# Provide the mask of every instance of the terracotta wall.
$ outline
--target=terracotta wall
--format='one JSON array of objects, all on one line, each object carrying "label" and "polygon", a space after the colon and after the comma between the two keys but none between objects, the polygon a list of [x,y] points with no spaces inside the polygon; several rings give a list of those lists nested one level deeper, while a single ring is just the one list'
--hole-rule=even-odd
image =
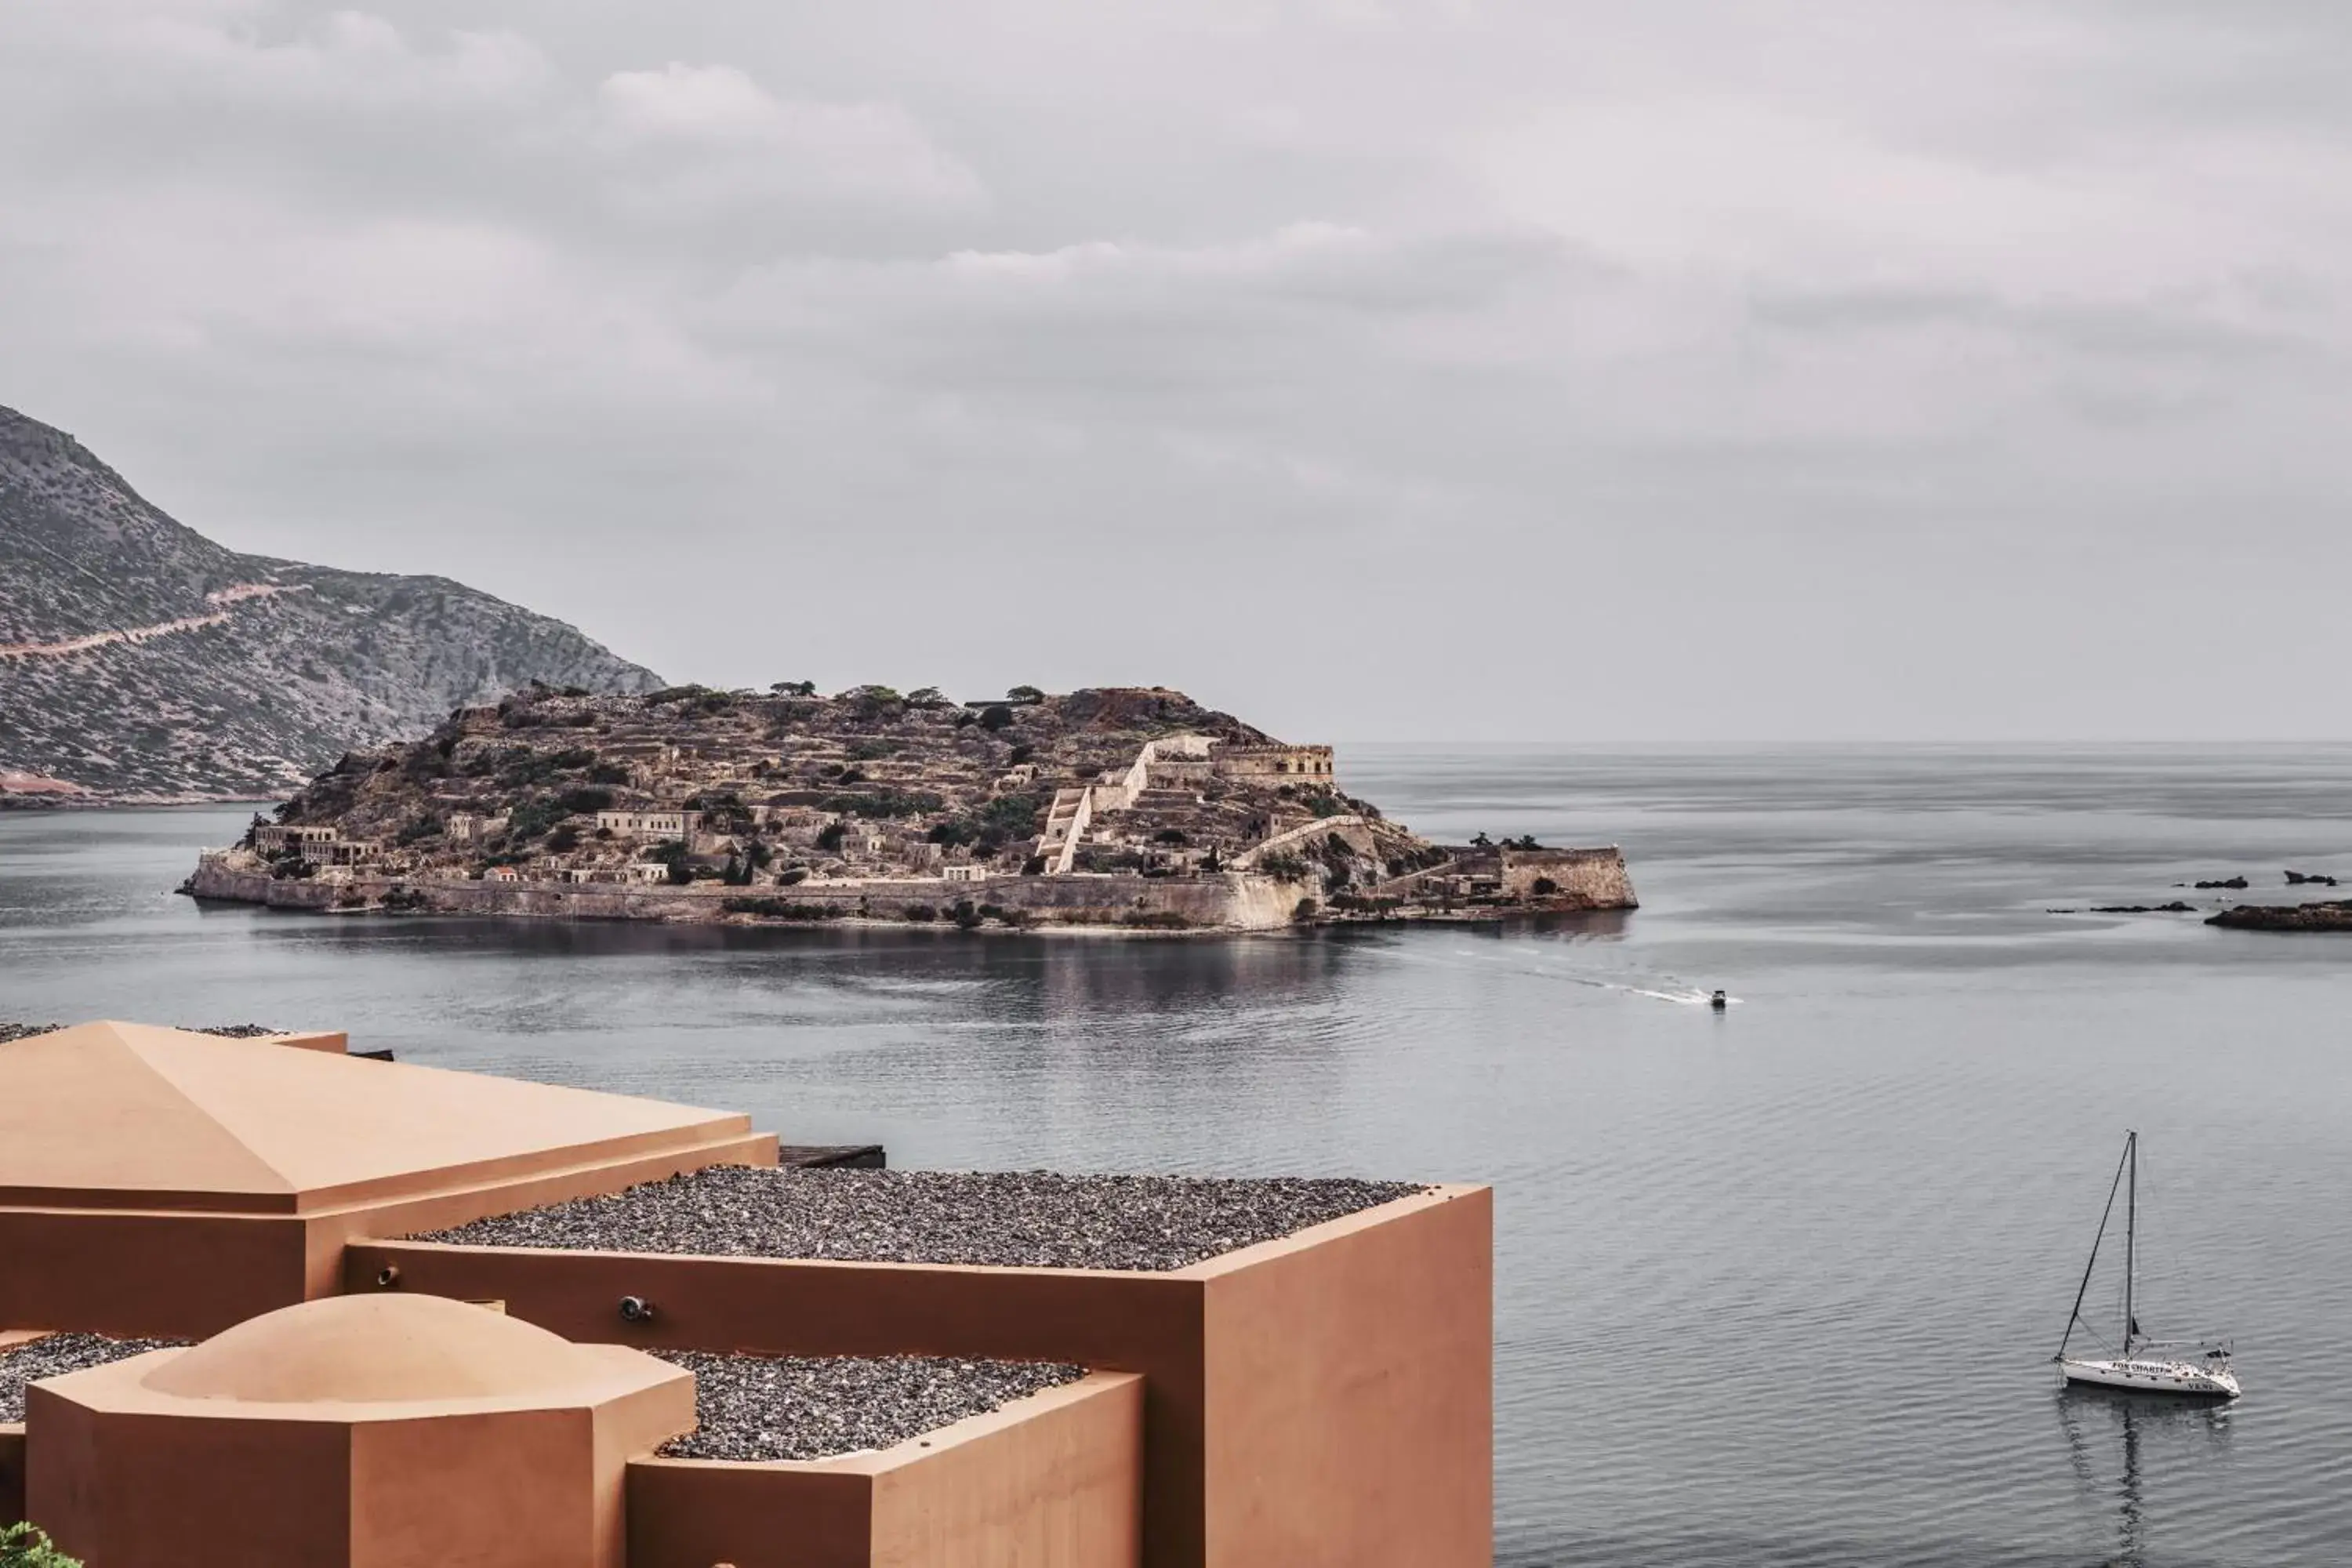
[{"label": "terracotta wall", "polygon": [[648,1458],[629,1466],[629,1568],[703,1568],[720,1561],[747,1568],[1137,1568],[1141,1541],[1142,1383],[1131,1374],[1098,1373],[878,1454],[803,1463],[739,1464]]},{"label": "terracotta wall", "polygon": [[924,1458],[883,1468],[875,1478],[873,1563],[879,1568],[1138,1568],[1141,1559],[1144,1384],[1134,1374],[1097,1373],[1080,1384],[1035,1396],[1026,1411],[1001,1413],[967,1424],[979,1431],[959,1441],[952,1427]]},{"label": "terracotta wall", "polygon": [[419,1195],[394,1195],[301,1215],[0,1208],[0,1322],[137,1336],[202,1339],[268,1310],[341,1289],[344,1244],[351,1238],[451,1226],[476,1218],[620,1188],[715,1163],[774,1164],[775,1136],[748,1133],[685,1150],[637,1154],[453,1187]]},{"label": "terracotta wall", "polygon": [[872,1478],[853,1470],[705,1463],[641,1458],[627,1466],[628,1568],[709,1568],[719,1563],[740,1568],[862,1568],[870,1559],[872,1538]]},{"label": "terracotta wall", "polygon": [[135,1336],[197,1338],[304,1298],[304,1230],[295,1216],[13,1209],[0,1210],[0,1322]]},{"label": "terracotta wall", "polygon": [[[940,1354],[1060,1361],[1146,1375],[1146,1519],[1154,1563],[1202,1563],[1200,1486],[1202,1285],[1178,1274],[863,1264],[461,1247],[400,1242],[352,1244],[346,1253],[346,1288],[369,1290],[387,1263],[400,1269],[399,1287],[470,1300],[502,1299],[509,1312],[576,1341],[816,1355]],[[650,1301],[656,1310],[649,1322],[625,1323],[617,1313],[625,1295]]]},{"label": "terracotta wall", "polygon": [[717,1164],[773,1166],[779,1156],[775,1134],[745,1132],[689,1148],[614,1155],[574,1165],[532,1171],[413,1195],[393,1195],[304,1215],[307,1297],[336,1294],[343,1289],[343,1250],[347,1241],[453,1227],[478,1218],[622,1189]]},{"label": "terracotta wall", "polygon": [[[509,1311],[575,1340],[801,1354],[935,1353],[1064,1361],[1145,1375],[1145,1562],[1154,1567],[1485,1568],[1491,1556],[1491,1196],[1486,1188],[1454,1187],[1403,1200],[1188,1270],[1163,1274],[667,1257],[354,1242],[346,1254],[346,1288],[369,1290],[385,1264],[397,1265],[401,1288],[506,1302]],[[617,1314],[624,1295],[654,1303],[650,1322],[625,1324]]]},{"label": "terracotta wall", "polygon": [[25,1431],[22,1424],[0,1424],[0,1527],[26,1518]]},{"label": "terracotta wall", "polygon": [[287,1033],[261,1037],[267,1042],[299,1048],[338,1054],[349,1054],[349,1040],[347,1031],[302,1031]]},{"label": "terracotta wall", "polygon": [[1319,1240],[1279,1242],[1207,1265],[1205,1403],[1207,1561],[1218,1568],[1471,1568],[1492,1560],[1492,1192],[1480,1188],[1373,1226],[1326,1226]]},{"label": "terracotta wall", "polygon": [[[0,1527],[25,1518],[24,1428],[21,1423],[0,1423]],[[0,1354],[46,1336],[43,1330],[0,1328]]]},{"label": "terracotta wall", "polygon": [[624,1494],[626,1462],[693,1424],[693,1380],[681,1369],[609,1350],[575,1386],[496,1395],[455,1394],[396,1402],[179,1397],[145,1384],[143,1358],[37,1384],[28,1392],[27,1512],[67,1552],[98,1568],[626,1568]]},{"label": "terracotta wall", "polygon": [[[36,1384],[28,1393],[28,1427],[38,1438],[28,1446],[28,1511],[65,1552],[94,1567],[173,1562],[176,1568],[328,1568],[351,1562],[350,1460],[344,1429],[322,1430],[297,1423],[145,1418],[127,1442],[103,1429],[116,1418],[68,1401]],[[191,1519],[207,1521],[201,1531],[185,1528]]]}]

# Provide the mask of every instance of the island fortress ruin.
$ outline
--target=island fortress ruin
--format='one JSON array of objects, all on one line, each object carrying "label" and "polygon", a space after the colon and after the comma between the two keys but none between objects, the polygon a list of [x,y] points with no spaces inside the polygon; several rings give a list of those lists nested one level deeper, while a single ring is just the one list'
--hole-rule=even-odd
[{"label": "island fortress ruin", "polygon": [[1483,921],[1633,906],[1631,880],[1615,847],[1549,848],[1527,837],[1443,846],[1421,837],[1341,789],[1332,747],[1286,744],[1169,689],[1107,688],[1053,697],[1024,688],[1001,702],[967,703],[865,686],[827,699],[789,683],[762,693],[680,687],[638,698],[533,689],[455,714],[425,741],[346,756],[232,847],[205,852],[184,889],[197,896],[296,908],[769,923],[856,920],[985,927],[1224,931],[1368,921]]}]

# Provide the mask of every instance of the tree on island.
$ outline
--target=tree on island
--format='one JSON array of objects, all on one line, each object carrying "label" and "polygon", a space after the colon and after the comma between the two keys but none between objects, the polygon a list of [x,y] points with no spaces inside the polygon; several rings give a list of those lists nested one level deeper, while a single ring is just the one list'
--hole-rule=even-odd
[{"label": "tree on island", "polygon": [[0,1568],[81,1568],[80,1563],[55,1548],[46,1534],[30,1523],[19,1523],[0,1528]]},{"label": "tree on island", "polygon": [[693,879],[688,862],[689,849],[683,840],[670,839],[655,844],[647,852],[647,858],[652,862],[663,865],[667,871],[667,880],[673,885],[685,884]]}]

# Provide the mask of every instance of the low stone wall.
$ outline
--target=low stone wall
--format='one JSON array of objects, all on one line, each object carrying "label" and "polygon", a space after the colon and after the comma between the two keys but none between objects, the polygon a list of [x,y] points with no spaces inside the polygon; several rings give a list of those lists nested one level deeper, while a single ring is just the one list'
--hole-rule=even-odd
[{"label": "low stone wall", "polygon": [[1121,929],[1263,930],[1286,926],[1298,890],[1258,876],[1238,873],[1196,878],[1149,878],[1129,874],[998,878],[980,882],[908,879],[738,888],[706,882],[681,886],[500,882],[413,878],[358,878],[337,883],[269,877],[208,859],[201,864],[186,889],[196,897],[322,911],[349,898],[376,903],[396,889],[420,900],[421,912],[572,919],[708,922],[727,919],[726,900],[750,897],[836,910],[835,919],[903,920],[912,907],[931,910],[941,921],[959,900],[1020,911],[1040,923]]},{"label": "low stone wall", "polygon": [[421,912],[651,921],[699,921],[718,918],[720,898],[747,890],[705,883],[688,886],[478,881],[458,879],[355,876],[346,881],[326,882],[310,879],[274,879],[264,873],[235,868],[210,859],[202,862],[185,889],[195,897],[317,911],[330,910],[346,900],[376,903],[396,889],[419,899]]}]

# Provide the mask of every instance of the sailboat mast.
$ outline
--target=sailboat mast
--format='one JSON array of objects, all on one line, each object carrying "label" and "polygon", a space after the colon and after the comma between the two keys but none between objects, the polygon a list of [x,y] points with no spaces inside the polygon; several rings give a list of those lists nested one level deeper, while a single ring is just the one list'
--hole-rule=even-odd
[{"label": "sailboat mast", "polygon": [[2124,1354],[2126,1359],[2132,1356],[2137,1328],[2134,1299],[2136,1289],[2137,1262],[2136,1245],[2137,1215],[2137,1134],[2135,1129],[2127,1134],[2128,1179],[2126,1217],[2126,1272],[2124,1299]]},{"label": "sailboat mast", "polygon": [[2080,1321],[2080,1314],[2112,1214],[2114,1201],[2123,1183],[2126,1166],[2131,1158],[2133,1147],[2131,1137],[2127,1137],[2126,1149],[2119,1159],[2102,1215],[2070,1315],[2066,1330],[2053,1361],[2063,1360],[2074,1329]]}]

